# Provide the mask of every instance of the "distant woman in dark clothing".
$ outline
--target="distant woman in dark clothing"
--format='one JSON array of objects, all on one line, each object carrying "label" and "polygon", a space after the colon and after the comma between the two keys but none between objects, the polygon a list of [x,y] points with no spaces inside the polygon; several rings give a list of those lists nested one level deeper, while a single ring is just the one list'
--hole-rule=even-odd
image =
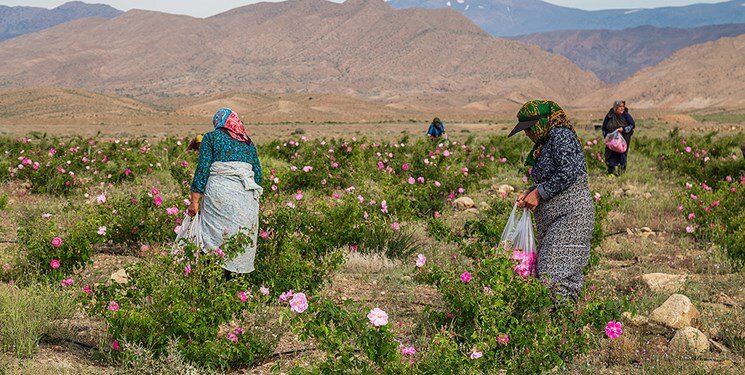
[{"label": "distant woman in dark clothing", "polygon": [[431,139],[436,139],[444,135],[447,138],[444,125],[441,120],[437,117],[435,117],[429,127],[427,134],[430,138]]},{"label": "distant woman in dark clothing", "polygon": [[589,188],[585,157],[582,146],[567,116],[559,105],[552,101],[534,100],[524,104],[518,113],[519,122],[510,134],[511,136],[523,130],[534,143],[533,149],[529,152],[526,164],[532,167],[533,187],[519,196],[517,204],[521,207],[527,207],[535,210],[538,246],[537,257],[537,269],[539,277],[549,279],[559,303],[563,300],[577,300],[582,288],[584,279],[583,271],[589,260],[590,246],[595,218],[595,211]]},{"label": "distant woman in dark clothing", "polygon": [[615,152],[606,147],[605,154],[605,159],[609,174],[621,174],[626,171],[628,150],[630,146],[630,141],[635,128],[635,122],[626,107],[625,101],[617,100],[606,116],[603,123],[602,130],[604,137],[616,130],[622,134],[627,144],[626,152],[622,153]]}]

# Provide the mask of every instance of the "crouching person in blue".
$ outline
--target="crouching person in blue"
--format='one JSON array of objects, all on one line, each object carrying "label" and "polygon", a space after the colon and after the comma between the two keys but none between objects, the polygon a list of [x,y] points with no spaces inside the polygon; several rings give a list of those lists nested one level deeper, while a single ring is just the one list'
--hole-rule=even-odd
[{"label": "crouching person in blue", "polygon": [[427,134],[432,140],[439,138],[443,136],[447,140],[447,134],[446,134],[444,125],[441,120],[437,117],[435,117],[429,127]]}]

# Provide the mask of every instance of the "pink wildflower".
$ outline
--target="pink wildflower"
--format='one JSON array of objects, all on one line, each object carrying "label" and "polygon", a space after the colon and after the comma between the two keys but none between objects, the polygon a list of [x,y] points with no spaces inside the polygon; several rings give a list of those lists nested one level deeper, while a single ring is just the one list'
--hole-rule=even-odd
[{"label": "pink wildflower", "polygon": [[50,263],[50,267],[53,269],[58,269],[60,266],[60,261],[56,259],[53,259]]},{"label": "pink wildflower", "polygon": [[296,193],[295,198],[298,202],[299,201],[303,199],[303,195],[302,191],[298,190],[297,195]]},{"label": "pink wildflower", "polygon": [[689,233],[693,233],[695,230],[696,229],[692,226],[687,226],[686,228],[686,232]]},{"label": "pink wildflower", "polygon": [[388,322],[388,314],[384,311],[379,308],[374,308],[368,313],[367,317],[372,325],[376,327],[380,327],[386,325]]},{"label": "pink wildflower", "polygon": [[594,194],[594,198],[596,202],[599,202],[601,199],[601,194],[597,192]]},{"label": "pink wildflower", "polygon": [[611,322],[608,322],[605,328],[605,333],[608,338],[613,339],[617,338],[621,336],[623,332],[622,326],[620,322],[613,321],[609,321]]},{"label": "pink wildflower", "polygon": [[406,163],[402,165],[402,170],[404,171],[408,171],[410,167],[408,163]]},{"label": "pink wildflower", "polygon": [[181,163],[182,168],[183,167],[187,167],[188,166],[188,162],[185,160],[184,159]]},{"label": "pink wildflower", "polygon": [[223,250],[219,248],[216,248],[214,251],[217,256],[221,258],[224,258],[225,256],[225,254]]},{"label": "pink wildflower", "polygon": [[417,178],[417,182],[420,183],[424,183],[425,181],[424,177],[421,176]]},{"label": "pink wildflower", "polygon": [[716,207],[720,205],[720,201],[718,200],[716,200],[712,202],[711,205],[712,207]]},{"label": "pink wildflower", "polygon": [[460,279],[463,283],[467,283],[471,281],[472,279],[472,274],[467,271],[465,272],[464,272],[460,275]]},{"label": "pink wildflower", "polygon": [[353,253],[358,251],[358,245],[354,244],[350,245],[349,246],[349,251]]},{"label": "pink wildflower", "polygon": [[173,206],[166,209],[166,213],[169,215],[175,215],[179,213],[179,209],[177,207]]},{"label": "pink wildflower", "polygon": [[729,176],[726,176],[725,180],[727,181],[725,182],[732,182],[732,180],[733,180],[731,176],[727,175]]},{"label": "pink wildflower", "polygon": [[189,264],[187,264],[184,269],[184,274],[185,276],[189,276],[192,271],[191,265]]},{"label": "pink wildflower", "polygon": [[506,335],[500,335],[497,337],[497,341],[499,345],[506,345],[510,340],[508,336]]},{"label": "pink wildflower", "polygon": [[436,187],[440,187],[441,185],[442,184],[438,181],[435,181],[434,184]]},{"label": "pink wildflower", "polygon": [[226,336],[227,339],[232,342],[237,342],[238,340],[238,336],[233,333],[228,333]]},{"label": "pink wildflower", "polygon": [[160,196],[158,196],[154,198],[153,202],[156,207],[160,207],[161,206],[163,202],[163,198]]},{"label": "pink wildflower", "polygon": [[290,290],[283,293],[279,296],[279,301],[282,302],[286,302],[290,300],[294,294],[293,290]]},{"label": "pink wildflower", "polygon": [[308,306],[306,295],[301,292],[293,295],[293,296],[289,303],[292,311],[296,313],[301,313],[307,310]]},{"label": "pink wildflower", "polygon": [[261,230],[260,235],[261,238],[265,240],[269,238],[269,232],[265,230]]},{"label": "pink wildflower", "polygon": [[415,184],[416,181],[414,177],[409,177],[408,179],[408,183],[411,185]]},{"label": "pink wildflower", "polygon": [[411,356],[416,354],[416,349],[412,346],[408,346],[410,347],[401,347],[401,351],[402,355],[407,356]]},{"label": "pink wildflower", "polygon": [[416,264],[415,262],[416,267],[421,268],[425,265],[427,260],[426,256],[422,254],[418,254],[417,257]]},{"label": "pink wildflower", "polygon": [[445,157],[449,157],[450,155],[450,154],[449,150],[445,150],[443,153],[444,158]]},{"label": "pink wildflower", "polygon": [[115,351],[119,351],[120,349],[120,345],[117,339],[112,342],[112,349]]},{"label": "pink wildflower", "polygon": [[110,303],[108,305],[108,310],[115,312],[120,310],[120,308],[119,304],[115,301],[110,301]]},{"label": "pink wildflower", "polygon": [[261,287],[260,288],[260,293],[265,296],[269,294],[270,292],[269,288],[263,286]]},{"label": "pink wildflower", "polygon": [[395,231],[399,231],[400,229],[400,224],[396,222],[395,222],[391,224],[391,228]]},{"label": "pink wildflower", "polygon": [[159,195],[160,193],[158,189],[157,188],[153,188],[151,191],[151,194],[155,196],[155,195]]},{"label": "pink wildflower", "polygon": [[74,280],[75,279],[69,278],[67,279],[66,279],[61,282],[61,286],[66,287],[70,286],[74,284]]},{"label": "pink wildflower", "polygon": [[494,294],[493,290],[489,287],[488,286],[484,286],[483,289],[484,294],[488,295],[489,296],[493,296]]},{"label": "pink wildflower", "polygon": [[694,213],[689,213],[687,217],[689,221],[690,220],[696,219],[694,218],[696,217]]},{"label": "pink wildflower", "polygon": [[54,248],[59,248],[62,244],[63,242],[61,238],[59,237],[54,237],[51,242],[52,246],[56,247]]},{"label": "pink wildflower", "polygon": [[82,289],[82,291],[88,295],[92,294],[93,292],[92,288],[88,285],[85,285]]},{"label": "pink wildflower", "polygon": [[239,298],[240,302],[245,303],[248,299],[249,294],[245,291],[241,291],[237,293],[237,294]]},{"label": "pink wildflower", "polygon": [[691,147],[690,146],[686,146],[688,147],[685,147],[685,152],[687,153],[691,153],[692,151]]},{"label": "pink wildflower", "polygon": [[483,356],[483,352],[474,350],[470,355],[470,359],[477,359],[482,357]]}]

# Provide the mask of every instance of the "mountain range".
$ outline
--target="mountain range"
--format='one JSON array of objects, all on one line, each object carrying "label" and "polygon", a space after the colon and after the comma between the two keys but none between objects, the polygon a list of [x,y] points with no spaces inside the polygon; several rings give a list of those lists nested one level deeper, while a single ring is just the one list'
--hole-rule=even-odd
[{"label": "mountain range", "polygon": [[536,44],[547,51],[563,55],[582,68],[594,72],[597,77],[606,82],[618,83],[644,68],[654,66],[681,49],[694,45],[716,40],[725,37],[734,37],[745,33],[745,24],[730,24],[726,25],[713,25],[694,28],[660,28],[652,26],[644,26],[623,30],[574,30],[539,33],[513,38],[524,42]]},{"label": "mountain range", "polygon": [[397,9],[414,8],[426,8],[430,9],[447,8],[457,10],[472,20],[484,30],[495,36],[513,36],[560,30],[610,29],[616,30],[648,25],[659,27],[695,27],[719,24],[745,23],[745,1],[739,0],[710,4],[696,4],[679,7],[665,7],[649,9],[618,9],[589,11],[559,6],[538,0],[389,0],[389,4]]},{"label": "mountain range", "polygon": [[171,95],[204,95],[230,91],[331,93],[353,95],[396,103],[427,98],[431,101],[456,92],[467,103],[498,97],[511,104],[537,96],[547,96],[566,101],[578,98],[598,88],[601,82],[591,73],[582,70],[565,58],[519,42],[491,37],[459,13],[448,9],[417,9],[395,10],[380,0],[349,0],[341,4],[320,0],[292,0],[279,3],[259,3],[239,8],[205,19],[134,9],[112,19],[85,18],[0,43],[0,87],[53,86],[83,88],[138,97],[159,97]]},{"label": "mountain range", "polygon": [[95,17],[112,18],[122,13],[121,11],[107,5],[97,4],[88,4],[78,1],[73,2],[69,2],[52,9],[23,6],[10,7],[0,5],[0,41],[45,29],[69,21],[87,17]]}]

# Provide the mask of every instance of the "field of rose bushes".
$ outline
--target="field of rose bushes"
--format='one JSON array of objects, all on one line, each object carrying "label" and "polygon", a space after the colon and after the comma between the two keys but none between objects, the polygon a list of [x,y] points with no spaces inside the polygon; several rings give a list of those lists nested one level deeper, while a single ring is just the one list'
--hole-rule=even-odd
[{"label": "field of rose bushes", "polygon": [[[543,281],[520,275],[519,262],[497,244],[517,194],[529,185],[529,170],[522,164],[529,145],[525,139],[507,140],[504,136],[464,137],[440,143],[406,137],[384,142],[368,137],[276,140],[258,145],[264,176],[256,272],[225,281],[219,264],[251,240],[237,235],[215,252],[202,253],[192,244],[175,247],[173,242],[188,203],[188,190],[197,154],[185,151],[189,139],[54,138],[35,134],[18,139],[0,138],[0,181],[6,188],[0,197],[4,237],[16,238],[1,255],[0,294],[40,298],[60,308],[52,312],[31,306],[0,307],[38,317],[39,323],[26,328],[0,322],[0,349],[16,358],[32,358],[40,342],[76,341],[53,333],[61,322],[81,318],[97,323],[96,342],[87,348],[89,359],[102,368],[143,373],[154,363],[178,363],[197,372],[252,370],[270,364],[273,370],[294,373],[535,373],[571,367],[573,361],[624,338],[621,312],[637,310],[632,293],[590,278],[578,305],[555,308]],[[737,269],[745,260],[745,161],[732,152],[744,137],[708,135],[684,137],[674,131],[667,137],[637,141],[636,149],[679,186],[675,191],[690,239],[715,246]],[[399,312],[360,298],[336,298],[327,291],[352,256],[394,263],[408,280],[431,290],[437,301],[416,312],[406,330]],[[608,238],[607,217],[620,203],[607,189],[593,189],[597,213],[589,275],[602,263],[597,248]],[[587,134],[583,141],[592,178],[614,181],[603,175],[602,140]],[[288,339],[312,350],[313,361],[277,361],[278,346]],[[117,278],[98,272],[103,254],[128,260]],[[454,206],[459,197],[477,197],[481,204],[465,212]]]}]

